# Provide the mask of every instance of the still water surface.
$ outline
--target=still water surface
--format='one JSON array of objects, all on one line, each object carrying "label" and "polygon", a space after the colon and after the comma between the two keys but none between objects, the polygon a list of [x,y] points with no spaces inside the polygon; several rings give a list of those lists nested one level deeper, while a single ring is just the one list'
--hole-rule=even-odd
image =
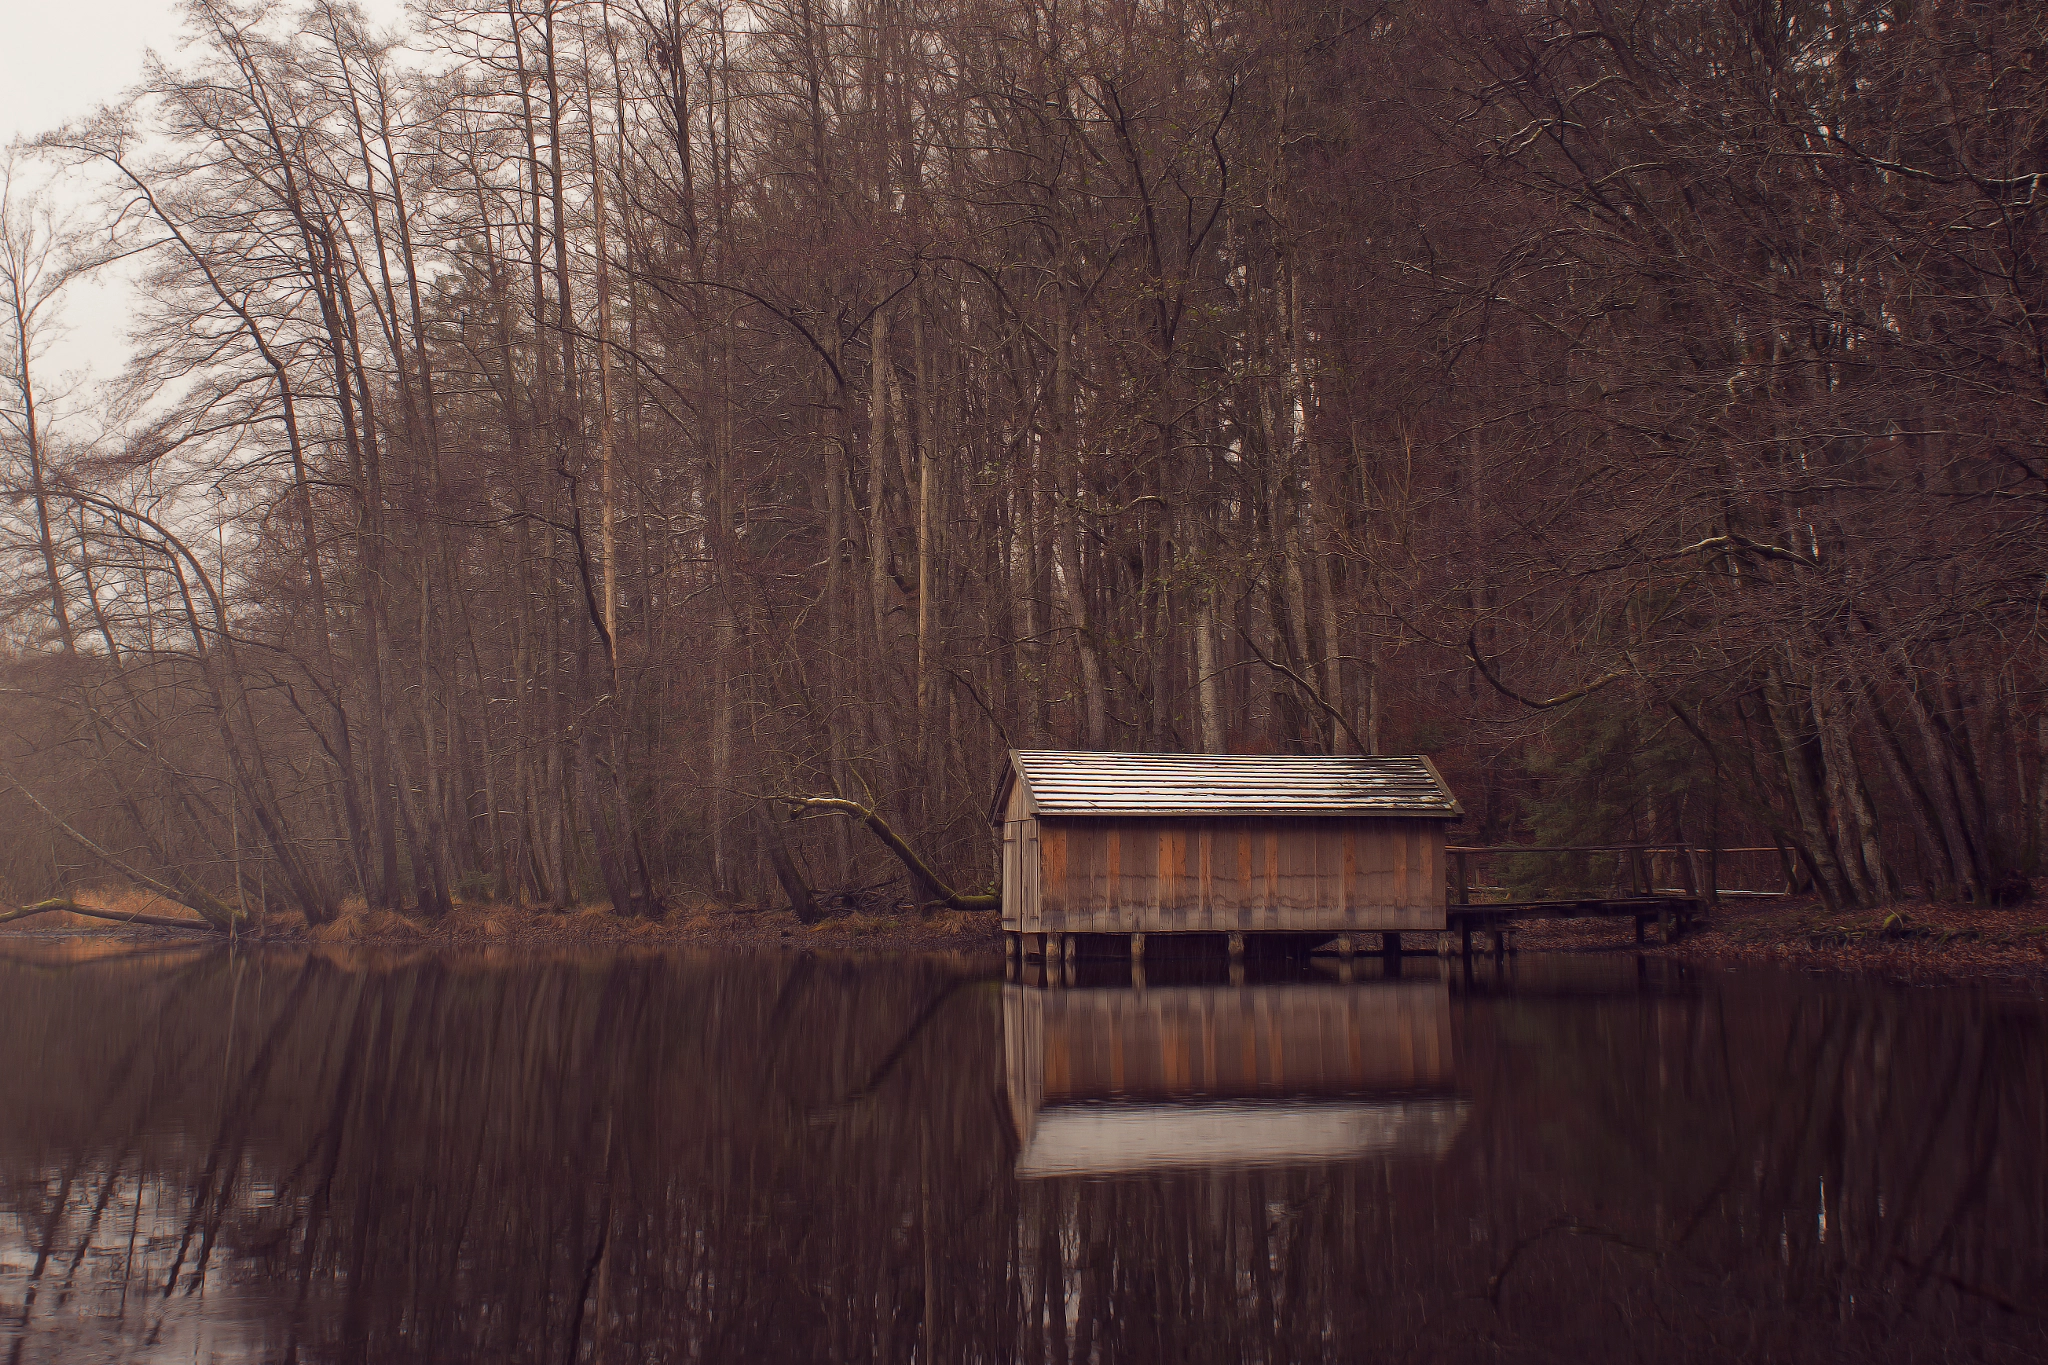
[{"label": "still water surface", "polygon": [[1516,961],[1346,981],[1309,967],[1236,985],[1198,973],[1040,988],[952,959],[859,962],[807,956],[612,955],[384,960],[219,952],[119,953],[16,941],[0,953],[0,1361],[1139,1361],[2043,1360],[2048,1348],[2048,1012],[2030,989],[1937,989],[1611,958]]}]

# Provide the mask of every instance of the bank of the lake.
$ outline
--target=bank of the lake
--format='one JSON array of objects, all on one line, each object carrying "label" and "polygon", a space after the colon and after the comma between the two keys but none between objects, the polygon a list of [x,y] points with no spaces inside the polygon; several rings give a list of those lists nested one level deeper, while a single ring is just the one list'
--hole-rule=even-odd
[{"label": "bank of the lake", "polygon": [[1525,922],[1516,932],[1518,949],[1578,953],[1637,951],[1690,960],[1774,964],[1930,978],[1958,979],[2019,973],[2048,976],[2048,899],[2038,897],[2021,905],[1991,908],[1952,904],[1909,903],[1866,910],[1832,911],[1814,898],[1730,899],[1676,944],[1659,944],[1653,929],[1648,944],[1637,947],[1631,921],[1582,919]]},{"label": "bank of the lake", "polygon": [[[464,903],[443,917],[427,919],[351,905],[332,923],[309,927],[296,915],[271,916],[249,939],[276,944],[362,944],[386,947],[632,947],[688,947],[724,951],[807,948],[885,953],[1002,951],[996,915],[940,910],[924,915],[909,907],[829,915],[815,924],[803,924],[792,911],[704,901],[676,903],[660,918],[620,918],[604,905],[584,905],[562,912],[486,903]],[[130,924],[59,912],[4,926],[0,935],[116,937],[135,942],[205,941],[214,935],[172,928]],[[80,901],[118,911],[163,914],[175,908],[133,897],[103,898],[85,894]]]},{"label": "bank of the lake", "polygon": [[[2048,895],[2020,905],[1994,908],[1919,903],[1839,913],[1806,898],[1730,900],[1677,944],[1636,943],[1630,921],[1610,919],[1523,921],[1513,933],[1516,951],[1600,954],[1637,951],[1684,960],[1775,964],[1930,979],[1963,979],[2020,974],[2048,977]],[[352,906],[334,923],[310,928],[295,917],[275,917],[254,938],[266,942],[412,948],[680,947],[722,951],[807,950],[886,955],[913,953],[1002,953],[1002,936],[995,914],[940,911],[925,916],[910,908],[832,915],[808,926],[787,910],[704,902],[678,904],[660,919],[622,919],[600,904],[560,913],[492,904],[465,904],[435,921]],[[81,936],[133,942],[206,941],[199,933],[49,914],[0,928],[0,935]],[[124,897],[110,907],[131,910],[143,908]]]}]

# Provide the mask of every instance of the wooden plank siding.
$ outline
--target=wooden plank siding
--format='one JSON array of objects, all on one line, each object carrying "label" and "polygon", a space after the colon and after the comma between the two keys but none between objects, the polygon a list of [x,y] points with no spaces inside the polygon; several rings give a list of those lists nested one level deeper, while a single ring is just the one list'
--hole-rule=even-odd
[{"label": "wooden plank siding", "polygon": [[1443,824],[1439,820],[1383,817],[1040,818],[1033,824],[1039,855],[1036,869],[1020,869],[1025,896],[1015,915],[1005,907],[1004,926],[1028,932],[1128,933],[1442,930],[1444,925]]},{"label": "wooden plank siding", "polygon": [[1022,784],[1014,786],[1004,806],[1001,926],[1005,931],[1040,932],[1039,905],[1045,875],[1041,827]]}]

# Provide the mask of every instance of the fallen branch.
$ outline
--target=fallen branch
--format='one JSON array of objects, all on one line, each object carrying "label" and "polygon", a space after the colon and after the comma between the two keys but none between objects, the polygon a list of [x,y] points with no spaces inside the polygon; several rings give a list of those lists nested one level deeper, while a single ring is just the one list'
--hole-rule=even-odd
[{"label": "fallen branch", "polygon": [[[234,926],[244,913],[211,896],[205,896],[203,905],[191,903],[201,897],[187,898],[176,889],[125,862],[68,823],[9,773],[0,772],[0,776],[43,815],[57,829],[107,866],[137,886],[193,911],[202,917],[205,927],[224,932]],[[175,927],[184,927],[184,921],[167,921]],[[88,909],[78,913],[93,914]]]},{"label": "fallen branch", "polygon": [[203,919],[155,915],[138,912],[116,911],[84,905],[68,899],[51,899],[0,913],[0,926],[44,913],[65,912],[120,923],[184,929],[205,932],[217,932],[217,928]]},{"label": "fallen branch", "polygon": [[834,812],[857,817],[901,861],[919,883],[925,886],[952,910],[977,912],[1000,909],[1000,894],[962,894],[949,887],[875,810],[856,801],[839,797],[785,796],[773,798],[791,807],[793,813],[812,811]]}]

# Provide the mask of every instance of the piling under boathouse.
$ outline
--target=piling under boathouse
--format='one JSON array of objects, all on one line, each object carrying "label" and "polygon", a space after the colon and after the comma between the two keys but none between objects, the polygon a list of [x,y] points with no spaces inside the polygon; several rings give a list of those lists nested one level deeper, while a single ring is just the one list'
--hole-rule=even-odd
[{"label": "piling under boathouse", "polygon": [[1143,956],[1149,936],[1210,936],[1236,956],[1253,940],[1304,948],[1335,940],[1339,951],[1364,950],[1360,935],[1440,932],[1446,927],[1445,826],[1463,811],[1427,757],[1134,754],[1080,751],[1012,750],[990,814],[1002,831],[1002,924],[1010,951],[1051,956],[1120,952]]}]

